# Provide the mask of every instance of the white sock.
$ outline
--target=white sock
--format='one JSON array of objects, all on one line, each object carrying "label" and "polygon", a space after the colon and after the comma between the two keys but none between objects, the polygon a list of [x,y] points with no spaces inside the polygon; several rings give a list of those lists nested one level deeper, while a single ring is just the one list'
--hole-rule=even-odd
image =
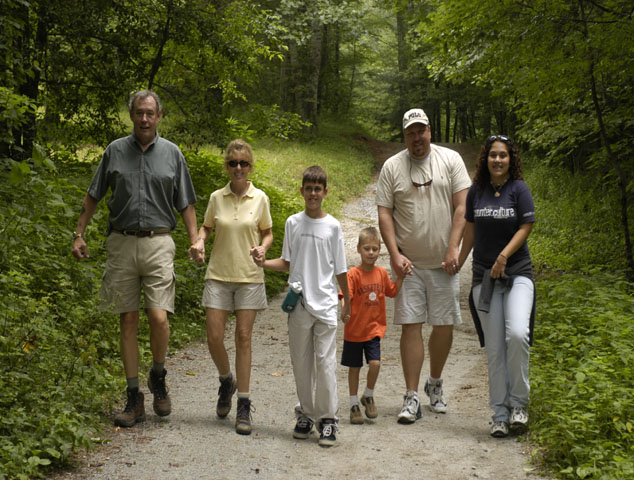
[{"label": "white sock", "polygon": [[373,391],[375,390],[368,388],[366,385],[365,391],[363,395],[363,396],[367,398],[369,397],[373,397]]},{"label": "white sock", "polygon": [[249,392],[237,392],[237,398],[249,398]]},{"label": "white sock", "polygon": [[350,403],[351,407],[357,405],[359,405],[358,395],[350,395]]}]

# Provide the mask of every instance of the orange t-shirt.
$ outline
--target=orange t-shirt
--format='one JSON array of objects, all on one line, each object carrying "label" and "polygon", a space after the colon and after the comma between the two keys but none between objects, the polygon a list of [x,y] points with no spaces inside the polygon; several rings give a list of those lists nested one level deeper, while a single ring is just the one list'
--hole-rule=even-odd
[{"label": "orange t-shirt", "polygon": [[351,318],[344,326],[344,340],[354,342],[364,342],[376,337],[384,338],[386,329],[386,305],[385,296],[394,297],[397,293],[396,283],[391,280],[387,271],[381,267],[375,266],[372,271],[367,271],[358,266],[349,270],[347,274],[351,305]]}]

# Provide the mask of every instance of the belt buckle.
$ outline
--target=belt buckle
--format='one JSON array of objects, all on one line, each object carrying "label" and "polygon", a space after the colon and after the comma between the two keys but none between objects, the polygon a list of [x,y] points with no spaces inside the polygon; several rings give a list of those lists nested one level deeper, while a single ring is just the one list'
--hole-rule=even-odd
[{"label": "belt buckle", "polygon": [[149,237],[152,238],[153,238],[153,235],[154,237],[155,232],[154,230],[150,230],[149,233]]}]

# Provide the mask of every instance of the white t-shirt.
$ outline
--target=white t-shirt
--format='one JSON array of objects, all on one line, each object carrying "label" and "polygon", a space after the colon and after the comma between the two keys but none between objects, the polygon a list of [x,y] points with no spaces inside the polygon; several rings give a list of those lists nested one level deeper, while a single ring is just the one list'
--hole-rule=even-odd
[{"label": "white t-shirt", "polygon": [[347,272],[344,241],[342,229],[338,220],[328,214],[321,218],[315,219],[308,216],[303,211],[289,217],[286,222],[282,253],[282,258],[290,263],[289,276],[289,282],[301,282],[305,307],[310,314],[329,324],[337,324],[338,316],[338,289],[335,276]]},{"label": "white t-shirt", "polygon": [[[469,188],[472,184],[461,156],[451,149],[431,144],[431,154],[423,161],[411,160],[407,149],[402,151],[386,160],[381,170],[377,186],[376,199],[377,205],[392,209],[397,244],[405,256],[409,258],[417,268],[426,269],[440,268],[444,260],[450,237],[453,219],[453,194]],[[413,182],[424,183],[432,180],[428,186],[414,187]]]}]

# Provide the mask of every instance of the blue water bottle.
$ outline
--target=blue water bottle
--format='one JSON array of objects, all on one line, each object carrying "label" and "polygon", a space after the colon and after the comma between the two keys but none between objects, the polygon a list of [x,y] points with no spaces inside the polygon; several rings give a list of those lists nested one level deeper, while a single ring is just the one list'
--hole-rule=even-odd
[{"label": "blue water bottle", "polygon": [[282,304],[282,311],[289,313],[295,309],[296,305],[302,294],[302,287],[301,282],[297,281],[295,282],[289,283],[290,288]]}]

